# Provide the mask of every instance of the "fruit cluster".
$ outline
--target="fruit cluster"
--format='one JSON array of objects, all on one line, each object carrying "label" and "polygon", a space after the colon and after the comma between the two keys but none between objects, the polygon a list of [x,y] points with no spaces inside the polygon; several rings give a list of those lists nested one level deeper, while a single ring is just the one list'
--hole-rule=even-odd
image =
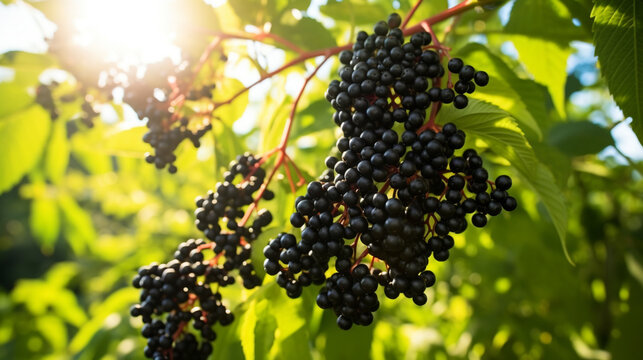
[{"label": "fruit cluster", "polygon": [[[386,22],[380,21],[374,26],[374,34],[369,35],[363,31],[359,32],[352,50],[345,50],[339,54],[339,60],[343,65],[339,71],[340,80],[332,80],[326,92],[326,98],[336,111],[334,115],[334,121],[341,129],[345,137],[357,137],[365,130],[379,128],[391,129],[395,123],[403,123],[406,130],[415,131],[421,127],[426,117],[426,110],[433,103],[452,104],[460,110],[468,105],[468,98],[463,94],[474,92],[476,85],[483,86],[487,85],[489,79],[487,74],[463,63],[461,59],[455,58],[449,61],[448,70],[459,75],[459,79],[453,89],[449,87],[440,88],[441,78],[446,74],[438,53],[427,48],[432,42],[431,34],[425,32],[417,33],[411,36],[410,41],[405,43],[402,30],[396,27],[389,28]],[[394,26],[398,24],[394,17],[387,23]]]},{"label": "fruit cluster", "polygon": [[[131,315],[143,319],[142,335],[148,340],[144,353],[146,357],[156,359],[207,359],[212,351],[211,343],[217,337],[213,327],[216,323],[226,326],[234,320],[234,316],[223,304],[219,289],[237,282],[233,273],[236,269],[244,287],[250,289],[261,284],[250,258],[252,243],[272,220],[272,215],[264,209],[259,211],[250,226],[237,222],[237,218],[244,216],[243,208],[255,201],[251,198],[264,182],[265,172],[260,166],[262,161],[249,154],[244,154],[231,163],[229,171],[225,175],[225,182],[217,184],[216,191],[211,191],[204,197],[197,198],[196,225],[204,234],[207,239],[191,239],[179,245],[172,260],[164,265],[155,263],[140,268],[132,283],[135,288],[141,289],[140,302],[131,308]],[[263,198],[271,198],[272,193],[267,190],[263,192]],[[199,335],[192,333],[189,329],[194,329]],[[224,223],[227,230],[220,228]]]},{"label": "fruit cluster", "polygon": [[59,114],[52,95],[52,87],[54,87],[58,84],[54,83],[50,85],[40,83],[36,90],[36,102],[41,106],[47,111],[48,111],[52,120],[56,120],[58,118]]},{"label": "fruit cluster", "polygon": [[[264,248],[264,267],[268,275],[278,275],[277,282],[291,298],[300,296],[303,287],[323,283],[316,302],[322,308],[332,308],[337,316],[337,324],[341,329],[370,324],[379,305],[376,289],[382,285],[386,296],[393,299],[402,294],[421,306],[428,301],[424,291],[436,282],[434,273],[427,269],[431,255],[437,261],[446,261],[455,242],[450,233],[462,233],[468,226],[467,216],[472,213],[471,222],[478,227],[485,226],[488,217],[516,209],[516,200],[507,194],[512,179],[503,175],[492,182],[480,156],[472,148],[456,154],[465,145],[465,133],[449,122],[440,129],[436,126],[425,126],[426,108],[452,102],[457,109],[465,107],[468,101],[463,93],[473,91],[476,85],[485,86],[489,79],[485,72],[477,72],[456,58],[449,61],[448,70],[459,74],[457,90],[437,87],[444,72],[439,54],[425,48],[432,42],[429,33],[414,34],[405,44],[396,14],[375,25],[373,36],[360,31],[353,49],[340,54],[340,61],[344,64],[339,73],[341,79],[330,83],[326,96],[336,111],[333,119],[345,135],[337,141],[336,148],[342,156],[326,158],[327,170],[320,181],[310,182],[305,195],[297,198],[290,222],[294,227],[302,228],[300,242],[291,234],[282,233]],[[335,272],[327,280],[326,273],[333,258]],[[400,134],[393,127],[396,122],[404,124]],[[370,265],[361,264],[370,255]]]},{"label": "fruit cluster", "polygon": [[126,73],[115,71],[115,75],[109,79],[109,84],[104,85],[105,90],[110,90],[118,86],[123,87],[125,91],[123,101],[131,106],[135,111],[139,118],[147,121],[148,132],[143,136],[143,141],[151,145],[155,151],[145,154],[145,160],[160,169],[167,167],[170,173],[174,173],[178,170],[174,163],[176,159],[175,150],[184,140],[188,140],[196,147],[200,147],[200,140],[211,128],[210,121],[199,121],[197,116],[191,117],[182,116],[177,112],[177,102],[211,100],[214,85],[208,84],[190,90],[182,96],[181,92],[190,87],[191,79],[191,74],[186,63],[176,66],[168,60],[148,65],[146,71],[141,75],[139,69],[132,69]]}]

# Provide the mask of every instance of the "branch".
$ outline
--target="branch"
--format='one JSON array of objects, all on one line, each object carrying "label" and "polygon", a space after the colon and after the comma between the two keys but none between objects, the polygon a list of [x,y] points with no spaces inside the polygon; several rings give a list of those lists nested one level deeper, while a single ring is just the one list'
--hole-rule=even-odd
[{"label": "branch", "polygon": [[418,0],[411,10],[410,11],[405,17],[400,27],[403,31],[405,29],[408,23],[412,17],[415,13],[418,8],[421,4],[423,0]]}]

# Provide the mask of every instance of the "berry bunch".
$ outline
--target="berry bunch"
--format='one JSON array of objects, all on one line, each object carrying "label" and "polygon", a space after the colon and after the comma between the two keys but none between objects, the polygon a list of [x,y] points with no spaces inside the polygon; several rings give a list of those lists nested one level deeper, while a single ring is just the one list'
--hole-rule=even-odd
[{"label": "berry bunch", "polygon": [[[144,353],[146,357],[156,359],[207,359],[212,351],[211,343],[217,337],[212,327],[217,323],[226,326],[234,320],[234,316],[223,304],[219,289],[237,282],[231,271],[237,270],[244,287],[249,289],[261,285],[261,280],[257,275],[250,259],[252,243],[272,220],[272,215],[265,209],[259,210],[250,227],[238,223],[236,219],[245,215],[242,209],[254,201],[252,195],[261,187],[266,173],[260,166],[262,161],[250,154],[243,154],[230,164],[230,169],[225,174],[225,182],[218,184],[215,191],[210,191],[207,196],[197,198],[196,225],[205,235],[208,240],[192,239],[180,244],[174,254],[174,259],[166,264],[153,264],[140,268],[133,280],[133,286],[141,289],[140,303],[131,307],[131,316],[142,317],[143,322],[142,335],[148,339]],[[264,198],[272,198],[272,193],[267,190],[263,193]],[[189,324],[199,335],[191,333]],[[220,228],[224,222],[227,230]]]},{"label": "berry bunch", "polygon": [[[134,287],[142,289],[140,296],[141,303],[132,307],[130,312],[132,316],[141,316],[144,323],[141,333],[147,340],[147,345],[144,351],[146,357],[155,359],[206,359],[212,351],[211,341],[215,340],[216,334],[212,328],[217,322],[224,326],[230,324],[234,318],[232,314],[221,302],[221,296],[217,289],[214,293],[211,283],[220,284],[224,282],[219,269],[210,266],[210,260],[204,260],[203,250],[207,248],[205,241],[192,239],[179,245],[174,259],[166,264],[152,264],[140,268],[132,283]],[[187,330],[187,325],[191,322],[193,328],[198,331],[203,342],[199,344],[196,337]],[[194,306],[197,301],[200,306]]]},{"label": "berry bunch", "polygon": [[431,34],[425,32],[417,33],[410,37],[410,41],[405,43],[402,30],[397,27],[399,15],[395,14],[390,17],[388,22],[380,21],[374,27],[374,34],[370,35],[363,31],[359,32],[352,50],[345,50],[339,54],[339,60],[343,65],[339,71],[340,80],[332,80],[326,92],[326,98],[336,111],[334,115],[334,121],[342,130],[345,137],[354,137],[369,129],[380,128],[391,129],[395,123],[403,123],[406,130],[417,131],[424,122],[427,108],[433,103],[452,104],[460,110],[468,105],[468,99],[464,93],[472,93],[477,85],[486,86],[489,79],[487,74],[463,63],[461,59],[455,58],[449,61],[448,70],[459,75],[459,79],[451,89],[450,81],[445,88],[440,88],[441,78],[446,74],[438,53],[427,48],[432,42]]},{"label": "berry bunch", "polygon": [[57,85],[55,82],[50,85],[40,83],[36,90],[36,102],[46,110],[48,111],[52,120],[58,119],[59,114],[53,99],[52,92],[52,87],[55,87]]},{"label": "berry bunch", "polygon": [[[56,103],[53,96],[53,91],[60,85],[55,81],[53,81],[49,84],[45,84],[41,83],[36,89],[36,103],[43,107],[50,115],[52,121],[58,119],[59,113]],[[77,130],[76,122],[79,121],[89,128],[93,127],[94,118],[100,114],[95,111],[91,103],[93,99],[90,95],[85,95],[80,109],[81,111],[79,117],[72,119],[67,119],[67,127],[75,130],[68,131],[69,136]],[[74,92],[58,96],[58,100],[63,103],[69,103],[74,102],[79,94]]]},{"label": "berry bunch", "polygon": [[[450,233],[462,233],[468,226],[467,216],[472,213],[471,222],[478,227],[485,226],[488,217],[516,209],[516,200],[507,194],[512,179],[504,175],[492,182],[480,156],[472,148],[457,154],[465,142],[465,133],[451,123],[423,130],[425,111],[431,102],[447,103],[455,100],[451,89],[428,88],[427,75],[435,84],[444,71],[436,52],[421,49],[430,43],[430,35],[425,33],[412,35],[411,42],[403,45],[398,17],[392,15],[387,22],[379,22],[374,29],[375,35],[360,33],[353,52],[340,53],[340,61],[346,65],[340,72],[341,82],[335,81],[330,84],[326,97],[337,111],[333,118],[344,134],[335,145],[341,157],[330,156],[326,160],[327,169],[321,180],[309,183],[306,194],[297,198],[290,222],[295,227],[302,228],[300,242],[291,234],[282,233],[264,248],[264,267],[268,275],[278,275],[277,282],[291,298],[300,296],[303,287],[313,284],[324,284],[316,300],[320,307],[334,309],[340,329],[349,329],[353,323],[366,326],[372,322],[372,313],[380,306],[375,290],[382,285],[386,296],[393,299],[402,294],[421,306],[428,301],[424,291],[436,282],[434,273],[427,269],[431,255],[437,261],[446,261],[455,242]],[[484,72],[470,74],[472,67],[450,65],[449,70],[460,74],[460,82],[474,87],[471,77],[480,85],[486,85],[488,78]],[[335,272],[327,280],[325,274],[333,257]],[[404,123],[402,134],[393,129],[394,122]],[[367,255],[371,257],[370,265],[362,264]],[[382,269],[375,266],[376,262],[384,263]]]},{"label": "berry bunch", "polygon": [[[168,168],[169,173],[174,173],[178,170],[173,163],[176,159],[174,152],[181,142],[187,139],[196,147],[200,147],[200,140],[211,128],[209,121],[200,121],[176,114],[176,101],[180,96],[180,91],[190,87],[191,75],[187,62],[175,67],[169,60],[148,65],[146,70],[141,77],[139,69],[132,69],[124,74],[115,70],[109,84],[104,85],[105,90],[110,90],[118,86],[125,88],[124,101],[134,109],[140,119],[147,120],[148,131],[143,137],[143,141],[151,145],[155,151],[144,154],[147,162],[153,164],[159,169]],[[214,85],[208,84],[199,88],[190,90],[181,101],[198,101],[211,99]]]}]

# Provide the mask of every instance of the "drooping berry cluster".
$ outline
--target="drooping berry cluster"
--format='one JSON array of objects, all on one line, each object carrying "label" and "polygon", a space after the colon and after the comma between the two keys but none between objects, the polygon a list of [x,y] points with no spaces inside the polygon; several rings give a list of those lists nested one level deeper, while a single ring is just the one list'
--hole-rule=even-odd
[{"label": "drooping berry cluster", "polygon": [[[343,65],[339,71],[340,80],[332,80],[326,93],[326,98],[336,111],[334,121],[340,127],[346,137],[356,137],[364,130],[378,128],[390,128],[396,123],[403,123],[406,130],[417,131],[424,122],[427,108],[433,103],[447,104],[453,102],[456,108],[461,109],[467,106],[469,100],[464,93],[472,93],[475,89],[475,82],[480,86],[485,86],[488,82],[488,75],[482,71],[476,72],[474,68],[468,65],[464,65],[461,59],[455,58],[449,62],[448,70],[460,76],[455,87],[440,88],[441,79],[445,73],[440,56],[434,51],[427,48],[432,40],[430,33],[423,32],[412,35],[409,42],[405,43],[402,30],[397,27],[397,21],[379,21],[374,28],[374,34],[369,35],[363,31],[359,32],[352,51],[346,50],[339,54],[339,60]],[[395,27],[389,28],[389,23]]]},{"label": "drooping berry cluster", "polygon": [[[217,184],[216,190],[209,192],[207,196],[197,198],[196,225],[205,235],[208,240],[192,239],[180,244],[174,255],[174,259],[166,264],[153,264],[141,268],[133,280],[133,286],[141,289],[140,303],[131,307],[131,316],[141,316],[143,321],[142,335],[148,339],[144,352],[146,357],[156,359],[207,359],[212,351],[211,343],[217,337],[212,327],[217,323],[228,326],[235,317],[223,304],[219,289],[235,283],[236,279],[232,272],[236,269],[244,287],[249,289],[261,285],[261,280],[257,275],[251,260],[251,244],[272,220],[272,215],[265,208],[259,211],[249,227],[235,220],[244,216],[244,208],[255,200],[251,197],[262,186],[266,173],[260,166],[262,161],[250,154],[243,154],[230,164],[230,169],[225,174],[225,182]],[[272,193],[265,189],[262,198],[272,198]],[[189,329],[194,329],[198,335],[193,334]],[[222,224],[228,229],[222,231]]]},{"label": "drooping berry cluster", "polygon": [[209,121],[202,116],[182,116],[176,112],[178,107],[186,101],[211,101],[214,84],[207,84],[197,88],[192,88],[185,94],[181,96],[181,92],[190,87],[192,78],[186,62],[177,67],[168,60],[148,65],[143,75],[135,68],[124,74],[117,72],[104,87],[108,90],[121,85],[125,90],[124,101],[134,109],[139,118],[147,121],[148,132],[143,136],[143,141],[151,145],[155,151],[144,154],[147,162],[153,164],[159,169],[168,168],[169,173],[174,173],[178,170],[174,164],[176,159],[175,150],[187,138],[196,148],[200,147],[200,140],[212,127]]},{"label": "drooping berry cluster", "polygon": [[[333,118],[344,134],[335,145],[341,156],[326,158],[327,170],[319,181],[310,182],[306,195],[296,199],[294,212],[290,219],[292,226],[302,228],[300,242],[291,234],[281,234],[266,246],[264,268],[269,275],[278,275],[277,280],[290,297],[298,297],[306,285],[325,283],[316,300],[320,307],[333,309],[338,317],[337,324],[347,330],[352,324],[369,325],[379,304],[375,291],[380,284],[388,298],[397,298],[401,293],[421,306],[428,301],[424,291],[436,282],[434,273],[427,269],[431,255],[437,261],[446,261],[455,242],[450,233],[461,233],[468,227],[467,215],[474,213],[470,221],[477,227],[485,226],[488,215],[496,216],[504,209],[510,211],[516,209],[516,200],[505,192],[511,187],[511,179],[503,174],[492,183],[480,157],[472,148],[456,154],[465,144],[465,133],[449,122],[440,129],[435,125],[425,126],[426,109],[433,101],[436,105],[454,101],[453,90],[434,87],[427,92],[429,76],[435,86],[444,72],[437,53],[422,48],[430,43],[430,35],[425,33],[412,35],[410,43],[404,44],[397,17],[391,16],[388,22],[375,24],[375,36],[360,32],[354,51],[340,54],[340,60],[345,66],[340,71],[341,80],[330,83],[327,98],[337,111]],[[460,73],[460,81],[470,83],[469,70],[452,65],[449,70]],[[470,75],[485,86],[489,78],[482,71]],[[327,280],[325,274],[333,257],[336,272]],[[401,136],[392,128],[395,122],[405,123]],[[370,266],[361,263],[369,255]]]},{"label": "drooping berry cluster", "polygon": [[[216,334],[212,328],[217,321],[222,325],[229,325],[234,319],[232,314],[221,302],[221,296],[216,289],[214,292],[211,283],[222,283],[218,269],[211,267],[209,261],[205,261],[202,251],[207,244],[202,240],[191,239],[179,246],[174,260],[164,264],[153,264],[140,268],[133,280],[133,286],[142,289],[140,296],[141,303],[131,308],[131,316],[141,316],[144,323],[141,333],[148,340],[143,354],[150,359],[206,359],[212,351],[211,341],[215,340]],[[202,340],[200,345],[196,337],[187,330],[188,322],[198,331]],[[199,306],[194,306],[198,302]]]}]

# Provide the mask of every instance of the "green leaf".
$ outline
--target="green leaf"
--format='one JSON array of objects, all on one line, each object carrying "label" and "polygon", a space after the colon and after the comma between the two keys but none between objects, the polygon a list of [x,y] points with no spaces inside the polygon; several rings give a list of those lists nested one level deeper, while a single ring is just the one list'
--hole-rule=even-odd
[{"label": "green leaf", "polygon": [[335,0],[329,0],[326,5],[321,6],[320,9],[321,13],[336,20],[340,20],[347,21],[354,25],[366,25],[370,28],[372,28],[375,19],[386,19],[390,12],[390,8],[386,8],[378,3],[370,2],[366,0],[346,0],[339,2]]},{"label": "green leaf", "polygon": [[105,320],[109,315],[121,313],[130,305],[138,300],[139,294],[136,288],[126,287],[115,291],[108,296],[102,303],[97,303],[91,310],[91,316],[89,321],[85,321],[72,339],[69,345],[69,349],[74,353],[80,352],[100,330],[104,325]]},{"label": "green leaf", "polygon": [[142,141],[143,135],[149,130],[144,126],[138,126],[129,129],[112,131],[108,131],[105,135],[105,139],[101,144],[97,144],[98,148],[102,150],[107,154],[123,157],[143,158],[145,153],[151,150],[150,146]]},{"label": "green leaf", "polygon": [[481,44],[471,43],[458,51],[457,55],[467,63],[476,64],[476,67],[487,72],[492,78],[486,87],[478,87],[471,97],[491,103],[510,113],[524,130],[532,131],[538,140],[542,138],[542,132],[536,119],[542,119],[546,114],[543,101],[528,107],[526,102],[530,100],[534,87],[539,86],[528,80],[520,79],[510,67],[499,57],[493,54],[488,48]]},{"label": "green leaf", "polygon": [[56,64],[52,56],[47,54],[39,54],[17,51],[12,51],[0,55],[0,66],[10,67],[15,71],[14,75],[13,82],[24,87],[38,85],[38,77],[44,70]]},{"label": "green leaf", "polygon": [[59,207],[63,216],[64,225],[63,229],[65,237],[73,250],[77,254],[83,253],[86,247],[94,243],[96,239],[96,233],[90,215],[70,196],[66,194],[61,194],[58,198]]},{"label": "green leaf", "polygon": [[12,81],[10,82],[0,82],[0,98],[3,100],[0,106],[0,118],[24,108],[35,101],[33,99],[27,92],[27,88]]},{"label": "green leaf", "polygon": [[63,321],[58,317],[51,315],[44,315],[36,318],[36,327],[40,333],[50,344],[54,351],[59,352],[64,351],[66,346],[68,337],[67,334],[67,329]]},{"label": "green leaf", "polygon": [[[229,104],[223,105],[215,109],[215,114],[226,124],[230,126],[243,115],[248,104],[248,91],[246,91],[240,95]],[[222,80],[217,82],[215,90],[213,92],[213,102],[222,102],[228,100],[233,95],[245,88],[245,86],[238,79],[227,77]]]},{"label": "green leaf", "polygon": [[259,150],[260,153],[266,152],[274,148],[279,144],[286,121],[289,115],[288,97],[284,92],[282,99],[272,99],[272,101],[266,101],[261,112],[263,115],[260,121],[261,135]]},{"label": "green leaf", "polygon": [[526,0],[514,2],[511,12],[510,18],[504,30],[504,33],[524,35],[531,38],[539,38],[545,40],[557,42],[562,45],[574,40],[589,40],[589,33],[581,27],[575,26],[572,22],[572,15],[566,6],[560,0]]},{"label": "green leaf", "polygon": [[67,169],[70,153],[67,136],[66,123],[63,121],[59,121],[54,124],[48,145],[44,155],[44,172],[51,181],[56,184],[60,183]]},{"label": "green leaf", "polygon": [[267,300],[260,300],[262,301],[252,300],[248,306],[248,308],[243,317],[243,321],[240,331],[241,342],[244,355],[246,360],[262,360],[266,359],[275,338],[275,332],[277,325],[275,318],[268,309],[269,305]]},{"label": "green leaf", "polygon": [[468,134],[477,136],[487,141],[496,153],[508,159],[513,167],[517,170],[522,180],[529,185],[538,196],[549,213],[560,239],[565,255],[570,262],[572,262],[567,250],[566,241],[567,220],[568,214],[564,195],[557,185],[553,175],[549,169],[538,161],[532,148],[527,141],[519,128],[509,114],[491,104],[472,99],[466,109],[460,110],[450,107],[443,107],[436,118],[439,123],[453,122],[456,126]]},{"label": "green leaf", "polygon": [[248,307],[243,317],[243,322],[240,329],[240,334],[242,349],[246,360],[255,360],[255,335],[254,331],[257,318],[255,310],[256,304],[256,300],[253,300],[247,305]]},{"label": "green leaf", "polygon": [[59,210],[55,200],[44,196],[33,199],[31,204],[30,223],[31,232],[40,243],[45,252],[50,253],[53,251],[53,247],[58,237],[60,230],[60,219]]},{"label": "green leaf", "polygon": [[575,156],[591,154],[596,154],[606,147],[615,143],[608,129],[587,121],[560,123],[552,127],[546,141],[551,145],[556,147],[564,153],[571,156]]},{"label": "green leaf", "polygon": [[[271,32],[281,36],[297,45],[304,50],[313,50],[331,47],[336,45],[335,39],[325,26],[316,20],[308,17],[304,17],[299,20],[295,19],[290,11],[283,16],[281,21],[273,25]],[[313,36],[309,35],[316,34]]]},{"label": "green leaf", "polygon": [[[373,338],[374,326],[358,326],[354,325],[350,331],[341,330],[336,323],[336,316],[329,311],[325,311],[323,316],[322,323],[323,332],[326,336],[326,345],[324,349],[325,358],[330,359],[370,359],[370,354],[364,354],[364,349],[370,349]],[[354,346],[354,344],[360,344],[360,346]]]},{"label": "green leaf", "polygon": [[632,127],[641,142],[643,139],[643,22],[643,4],[638,0],[596,0],[592,13],[594,20],[593,24],[595,51],[600,63],[602,75],[606,78],[609,90],[626,117],[633,117]]},{"label": "green leaf", "polygon": [[626,266],[631,276],[638,281],[643,288],[643,266],[641,263],[639,254],[635,251],[631,251],[634,249],[629,249],[630,253],[625,254],[625,260]]},{"label": "green leaf", "polygon": [[519,59],[525,66],[528,71],[532,74],[535,81],[547,87],[559,116],[565,119],[565,84],[567,77],[566,67],[568,58],[572,52],[572,48],[567,45],[562,45],[555,42],[533,38],[526,36],[517,35],[510,37],[519,54]]},{"label": "green leaf", "polygon": [[255,355],[255,360],[263,360],[268,359],[268,355],[275,339],[275,332],[277,329],[277,323],[275,318],[269,310],[269,304],[268,300],[262,300],[257,304],[256,311],[259,316],[255,325],[254,333],[255,345],[254,343]]},{"label": "green leaf", "polygon": [[20,181],[24,175],[28,172],[36,165],[42,154],[49,132],[51,121],[48,113],[38,106],[32,106],[25,110],[0,119],[0,155],[0,175],[0,194],[10,189]]}]

